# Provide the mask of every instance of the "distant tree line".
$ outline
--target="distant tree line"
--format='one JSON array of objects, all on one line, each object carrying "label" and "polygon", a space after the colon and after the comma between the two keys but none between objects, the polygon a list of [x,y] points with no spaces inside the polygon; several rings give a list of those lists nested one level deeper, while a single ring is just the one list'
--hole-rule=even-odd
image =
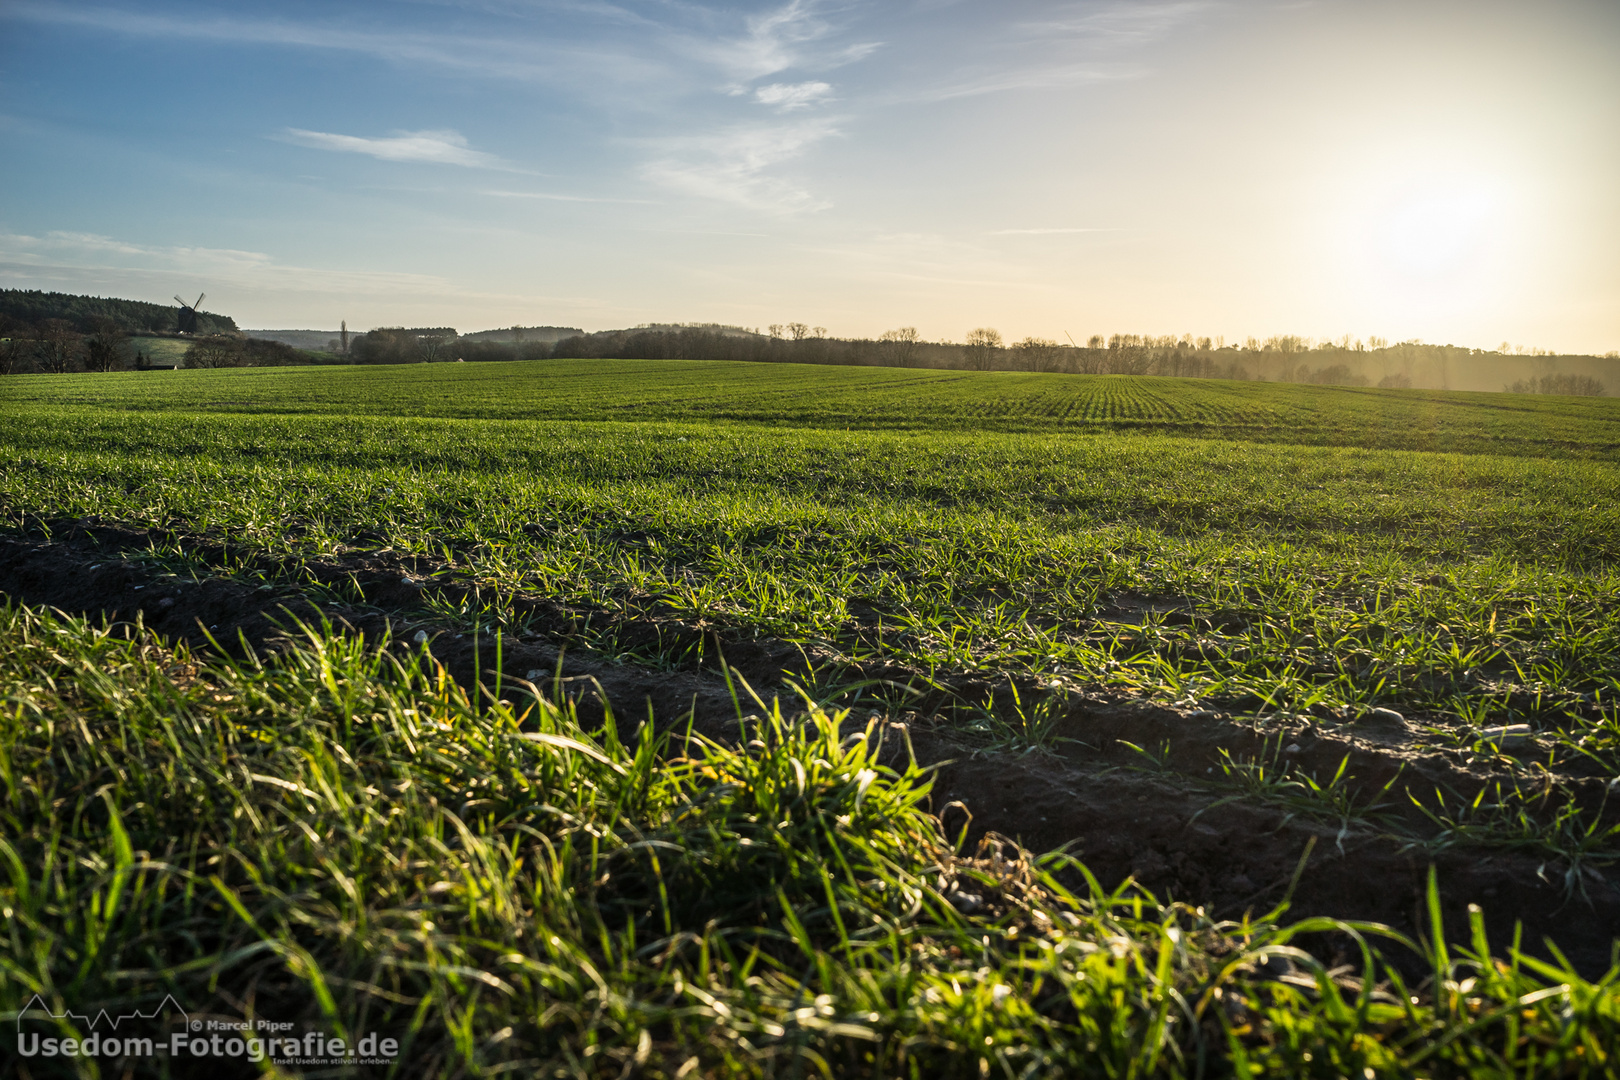
[{"label": "distant tree line", "polygon": [[[11,326],[0,339],[0,375],[35,373],[56,374],[141,370],[151,366],[138,343],[141,339],[133,339],[113,320],[101,320],[90,333],[81,333],[65,319],[47,319],[36,325]],[[179,366],[187,368],[211,368],[303,364],[311,362],[308,354],[277,342],[247,338],[239,334],[214,334],[190,339]]]},{"label": "distant tree line", "polygon": [[[1393,344],[1381,338],[1314,340],[1288,335],[1228,344],[1222,339],[1125,334],[1093,335],[1082,344],[1030,336],[1008,345],[997,330],[983,326],[969,331],[961,344],[925,342],[911,326],[888,331],[874,339],[831,339],[822,328],[792,323],[773,325],[766,334],[725,327],[649,327],[584,334],[555,343],[552,357],[594,358],[724,360],[1113,375],[1188,377],[1390,388],[1472,389],[1593,396],[1608,393],[1608,384],[1596,375],[1547,372],[1526,380],[1524,369],[1578,363],[1620,376],[1616,354],[1604,358],[1556,356],[1543,350],[1484,350],[1411,341]],[[1516,372],[1519,380],[1505,386],[1500,372]]]},{"label": "distant tree line", "polygon": [[552,355],[552,344],[543,340],[495,341],[481,335],[476,338],[462,338],[453,327],[419,328],[385,327],[371,330],[350,340],[349,358],[352,362],[366,364],[425,363],[464,360],[469,362],[544,359]]},{"label": "distant tree line", "polygon": [[[79,334],[92,335],[110,326],[124,333],[164,333],[177,331],[177,306],[111,298],[95,297],[34,290],[0,289],[0,334],[8,334],[12,329],[38,327],[50,320],[60,320]],[[233,318],[199,311],[197,332],[202,334],[235,333],[238,329]]]},{"label": "distant tree line", "polygon": [[[324,361],[283,343],[241,336],[230,319],[199,313],[199,325],[214,319],[231,330],[191,338],[182,367],[262,366],[319,362],[386,364],[562,359],[671,359],[1207,378],[1390,388],[1502,390],[1519,393],[1601,396],[1620,383],[1620,352],[1602,357],[1553,355],[1546,350],[1501,345],[1496,351],[1369,338],[1310,339],[1288,334],[1230,344],[1222,338],[1128,334],[1092,335],[1083,343],[1030,337],[1008,344],[994,327],[968,330],[961,343],[923,341],[914,326],[888,330],[874,339],[833,339],[825,328],[798,322],[772,324],[765,331],[711,323],[659,324],[589,333],[558,327],[517,327],[462,336],[452,327],[381,327],[351,338],[348,357]],[[136,317],[172,323],[175,310],[152,304],[21,290],[0,290],[0,373],[106,371],[140,366],[140,353],[131,354],[128,334]],[[12,313],[62,312],[28,320]]]},{"label": "distant tree line", "polygon": [[451,328],[381,328],[354,340],[350,359],[365,363],[407,363],[452,360],[480,361],[553,358],[733,361],[1207,378],[1389,388],[1465,389],[1584,395],[1606,394],[1608,385],[1595,374],[1553,371],[1561,363],[1596,365],[1620,375],[1619,357],[1560,357],[1541,350],[1483,350],[1410,341],[1393,344],[1379,337],[1314,340],[1288,334],[1230,344],[1219,338],[1125,334],[1092,335],[1082,344],[1030,336],[1010,344],[992,327],[969,330],[961,343],[923,341],[914,327],[896,328],[873,339],[833,339],[824,328],[792,322],[770,326],[765,332],[716,324],[665,324],[579,334],[552,343],[461,337]]},{"label": "distant tree line", "polygon": [[481,331],[460,336],[462,341],[494,341],[520,345],[526,342],[541,342],[550,343],[585,333],[580,328],[549,326],[527,326],[515,325],[509,328]]},{"label": "distant tree line", "polygon": [[180,366],[189,369],[205,369],[235,367],[291,366],[308,364],[312,361],[308,353],[277,341],[224,334],[198,338],[187,348]]}]

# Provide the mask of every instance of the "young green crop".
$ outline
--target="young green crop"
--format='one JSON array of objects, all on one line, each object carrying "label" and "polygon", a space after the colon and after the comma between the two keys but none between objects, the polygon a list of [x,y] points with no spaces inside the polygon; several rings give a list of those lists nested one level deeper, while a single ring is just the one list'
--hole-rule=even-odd
[{"label": "young green crop", "polygon": [[[1418,738],[1468,754],[1502,780],[1478,801],[1411,791],[1434,828],[1401,842],[1509,847],[1567,861],[1572,887],[1619,855],[1613,815],[1577,807],[1559,770],[1620,771],[1620,478],[1615,403],[1149,380],[754,366],[586,362],[10,379],[0,433],[0,527],[37,533],[84,516],[153,527],[173,536],[126,556],[161,571],[274,579],[308,589],[307,565],[367,550],[420,556],[468,595],[431,592],[413,616],[486,632],[532,632],[516,596],[563,602],[601,616],[566,640],[662,668],[714,662],[688,646],[624,654],[618,629],[670,616],[735,639],[768,635],[944,679],[1032,677],[1051,694],[964,705],[964,737],[1001,750],[1051,745],[1066,695],[1076,690],[1336,723],[1391,704],[1419,722]],[[977,1076],[987,1036],[994,1068],[1067,1075],[1090,1067],[1172,1072],[1206,1062],[1335,1075],[1602,1069],[1614,1018],[1613,991],[1515,956],[1509,966],[1433,953],[1437,977],[1415,1002],[1398,984],[1342,999],[1302,957],[1304,983],[1257,979],[1259,948],[1285,949],[1298,929],[1213,927],[1200,913],[1094,893],[1073,901],[1049,878],[1011,895],[1080,937],[1062,949],[1029,927],[959,918],[943,897],[974,875],[917,809],[922,777],[879,770],[833,726],[762,730],[757,748],[620,746],[538,701],[527,719],[462,698],[421,656],[396,662],[329,633],[276,664],[232,668],[19,612],[9,624],[1,771],[26,878],[9,910],[29,913],[0,976],[76,1004],[214,984],[242,964],[269,1002],[397,1012],[430,1070],[548,1061],[582,1076],[626,1069],[791,1075],[791,1068]],[[1274,753],[1189,782],[1357,829],[1380,822],[1387,805],[1338,776],[1280,766]],[[1481,730],[1514,720],[1536,727],[1542,761],[1507,758]],[[106,983],[88,957],[123,940],[148,951]],[[111,813],[153,857],[121,865]],[[179,939],[204,944],[199,967],[172,967]],[[125,929],[96,920],[115,885]],[[842,779],[806,796],[818,760]]]},{"label": "young green crop", "polygon": [[0,382],[0,390],[14,405],[75,403],[119,410],[457,418],[491,420],[735,422],[830,429],[986,432],[1155,432],[1221,440],[1614,460],[1620,452],[1620,403],[1613,399],[1427,391],[1397,391],[1207,380],[671,361],[561,360],[516,363],[163,372],[137,376],[21,377]]},{"label": "young green crop", "polygon": [[[849,732],[843,716],[818,713],[791,725],[773,708],[745,746],[617,740],[612,723],[593,733],[535,691],[515,703],[470,701],[422,652],[391,651],[316,627],[302,646],[265,663],[212,661],[74,620],[0,606],[0,681],[9,689],[0,720],[1,999],[14,1009],[38,994],[53,1012],[148,1009],[170,993],[193,1012],[389,1034],[404,1043],[395,1075],[714,1076],[1181,1076],[1218,1074],[1431,1076],[1606,1075],[1620,1034],[1620,968],[1598,984],[1511,950],[1496,960],[1477,920],[1464,948],[1452,947],[1434,909],[1429,981],[1409,987],[1373,948],[1419,948],[1384,928],[1323,920],[1222,922],[1134,891],[1066,890],[1055,874],[1087,875],[1064,856],[1036,861],[1002,846],[976,860],[954,853],[922,806],[928,779],[914,767],[878,764],[880,729]],[[1359,944],[1360,967],[1329,969],[1296,946],[1302,935],[1327,931]],[[961,893],[982,897],[980,914],[958,913]]]},{"label": "young green crop", "polygon": [[854,433],[748,427],[216,416],[31,409],[12,414],[0,500],[14,521],[94,515],[223,539],[235,553],[300,560],[358,547],[424,553],[494,597],[518,591],[596,608],[624,620],[658,614],[835,647],[851,657],[895,660],[929,672],[1032,672],[1165,700],[1255,700],[1274,710],[1323,709],[1347,716],[1387,704],[1469,726],[1521,718],[1568,737],[1572,751],[1615,761],[1620,642],[1615,563],[1620,549],[1620,471],[1607,463],[1240,444],[1164,437]]}]

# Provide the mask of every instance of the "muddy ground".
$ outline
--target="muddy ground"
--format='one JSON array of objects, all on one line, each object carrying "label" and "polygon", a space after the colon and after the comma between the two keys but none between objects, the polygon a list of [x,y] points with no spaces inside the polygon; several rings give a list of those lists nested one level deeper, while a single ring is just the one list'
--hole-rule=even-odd
[{"label": "muddy ground", "polygon": [[[503,679],[533,679],[551,694],[556,676],[587,719],[601,716],[605,699],[628,729],[647,717],[730,739],[740,730],[732,691],[719,671],[720,655],[766,702],[795,682],[818,688],[856,687],[839,698],[862,723],[875,716],[896,736],[903,728],[922,764],[940,764],[933,798],[953,833],[967,821],[954,802],[970,811],[969,841],[989,830],[1016,838],[1037,852],[1068,846],[1108,888],[1132,878],[1159,896],[1197,904],[1224,918],[1264,912],[1283,898],[1308,847],[1310,856],[1294,890],[1290,918],[1320,915],[1385,923],[1416,937],[1429,925],[1423,899],[1430,865],[1437,869],[1449,933],[1465,939],[1468,903],[1481,904],[1494,947],[1511,943],[1516,921],[1533,953],[1550,938],[1588,978],[1608,970],[1620,929],[1620,888],[1594,870],[1579,873],[1544,855],[1506,849],[1414,844],[1435,830],[1404,794],[1442,788],[1468,798],[1502,774],[1496,762],[1418,745],[1412,727],[1397,717],[1354,723],[1245,715],[1239,704],[1229,711],[1175,709],[1072,688],[1055,691],[1029,680],[992,682],[979,675],[932,677],[894,665],[853,664],[832,651],[671,620],[615,624],[604,613],[568,607],[537,597],[510,597],[529,632],[502,638]],[[275,649],[297,635],[294,620],[334,622],[405,649],[419,630],[430,636],[432,653],[465,686],[494,683],[494,642],[459,632],[427,612],[430,595],[454,608],[475,591],[446,567],[388,552],[354,553],[297,567],[249,563],[229,576],[175,575],[141,553],[169,535],[77,521],[54,524],[48,534],[0,536],[0,591],[26,603],[144,625],[199,649]],[[1235,757],[1276,754],[1326,779],[1344,759],[1364,800],[1387,789],[1385,818],[1357,824],[1302,816],[1297,807],[1235,794],[1218,782],[1221,750]],[[1012,711],[1014,695],[1025,704],[1045,698],[1053,703],[1052,750],[994,751],[988,739],[964,733],[965,719]],[[1561,776],[1585,806],[1606,814],[1606,776]],[[586,630],[651,663],[628,662],[566,644]],[[187,549],[204,566],[225,561],[218,545],[197,541]],[[906,741],[895,736],[887,745],[898,755]],[[1515,752],[1536,755],[1533,741]],[[744,695],[743,712],[759,711]]]}]

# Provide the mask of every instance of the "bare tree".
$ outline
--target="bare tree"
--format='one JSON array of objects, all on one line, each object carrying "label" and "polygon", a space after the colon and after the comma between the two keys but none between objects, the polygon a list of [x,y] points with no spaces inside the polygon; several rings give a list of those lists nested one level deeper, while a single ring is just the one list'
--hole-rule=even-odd
[{"label": "bare tree", "polygon": [[87,371],[106,372],[123,370],[127,365],[127,336],[118,324],[110,320],[103,319],[98,321],[96,331],[86,340],[85,367]]},{"label": "bare tree", "polygon": [[1012,346],[1017,352],[1024,368],[1032,372],[1042,372],[1055,370],[1058,353],[1058,344],[1052,340],[1035,337],[1027,337]]},{"label": "bare tree", "polygon": [[65,319],[48,319],[41,323],[38,330],[38,349],[37,354],[40,365],[46,372],[59,374],[71,371],[80,348],[81,337]]},{"label": "bare tree", "polygon": [[989,370],[993,367],[996,355],[1004,348],[1000,332],[992,328],[977,328],[968,332],[965,341],[965,347],[969,366],[977,370]]},{"label": "bare tree", "polygon": [[454,330],[418,332],[416,336],[416,348],[422,360],[429,363],[436,362],[445,354],[446,349],[458,338]]},{"label": "bare tree", "polygon": [[12,331],[5,337],[0,339],[0,375],[18,374],[27,366],[34,349],[34,342],[24,329],[19,328]]},{"label": "bare tree", "polygon": [[187,349],[180,365],[187,369],[210,369],[242,366],[244,357],[241,342],[228,335],[211,335],[195,341]]},{"label": "bare tree", "polygon": [[810,333],[810,326],[801,322],[791,322],[786,324],[786,328],[792,340],[796,342],[804,340]]},{"label": "bare tree", "polygon": [[908,367],[915,362],[919,337],[916,327],[903,327],[886,331],[880,337],[880,353],[889,366]]}]

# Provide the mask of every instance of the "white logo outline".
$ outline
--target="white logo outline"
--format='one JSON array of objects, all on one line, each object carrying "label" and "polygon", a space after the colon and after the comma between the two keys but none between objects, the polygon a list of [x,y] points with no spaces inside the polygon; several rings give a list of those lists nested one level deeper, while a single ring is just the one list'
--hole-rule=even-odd
[{"label": "white logo outline", "polygon": [[36,993],[16,1014],[16,1021],[19,1031],[24,1016],[31,1011],[43,1012],[53,1020],[65,1020],[70,1019],[83,1021],[87,1030],[94,1031],[104,1017],[116,1033],[121,1023],[132,1020],[156,1020],[163,1013],[165,1005],[172,1005],[173,1010],[186,1020],[186,1029],[191,1029],[192,1022],[186,1010],[168,993],[149,1014],[138,1011],[131,1014],[121,1014],[115,1018],[103,1008],[93,1018],[86,1014],[77,1014],[66,1009],[60,1014],[53,1013],[40,995]]}]

